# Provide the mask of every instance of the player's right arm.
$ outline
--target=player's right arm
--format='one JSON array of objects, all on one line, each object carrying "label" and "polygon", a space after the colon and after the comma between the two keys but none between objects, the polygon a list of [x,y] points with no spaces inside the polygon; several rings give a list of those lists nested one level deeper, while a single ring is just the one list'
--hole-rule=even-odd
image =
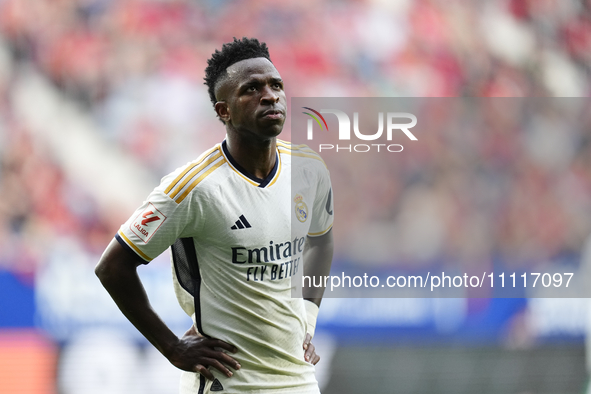
[{"label": "player's right arm", "polygon": [[200,373],[208,379],[213,380],[213,374],[207,369],[210,365],[231,378],[232,372],[227,368],[239,369],[240,365],[235,359],[220,349],[234,353],[238,350],[232,345],[217,339],[204,337],[197,334],[194,329],[187,331],[183,337],[179,338],[170,330],[153,309],[137,273],[137,267],[145,262],[121,245],[117,240],[113,239],[106,249],[95,269],[96,274],[119,308],[132,324],[174,365],[182,370]]}]

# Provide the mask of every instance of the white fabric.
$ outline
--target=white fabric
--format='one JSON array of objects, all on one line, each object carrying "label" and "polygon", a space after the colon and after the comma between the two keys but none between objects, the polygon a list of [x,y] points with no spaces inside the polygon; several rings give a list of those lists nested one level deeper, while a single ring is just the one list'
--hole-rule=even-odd
[{"label": "white fabric", "polygon": [[308,332],[313,339],[314,336],[317,318],[319,311],[319,307],[314,303],[310,301],[306,300],[305,305],[307,320],[307,334]]},{"label": "white fabric", "polygon": [[[302,255],[306,236],[321,236],[331,228],[333,220],[330,181],[328,171],[319,156],[307,147],[278,142],[279,167],[275,176],[265,187],[258,187],[260,182],[248,178],[235,167],[219,144],[196,160],[165,177],[144,203],[120,229],[118,236],[144,260],[149,261],[161,253],[179,238],[192,238],[196,250],[201,281],[199,299],[200,315],[195,317],[197,328],[201,324],[202,334],[221,339],[236,346],[240,350],[233,356],[243,367],[229,379],[215,369],[209,368],[223,386],[225,392],[319,393],[312,365],[304,361],[303,341],[308,327],[304,299],[291,297],[291,277],[303,271]],[[179,303],[188,315],[196,313],[193,298],[181,285],[173,268],[175,290]],[[186,373],[182,380],[182,393],[197,393],[200,385],[199,375]],[[297,165],[292,167],[292,157],[297,157]]]}]

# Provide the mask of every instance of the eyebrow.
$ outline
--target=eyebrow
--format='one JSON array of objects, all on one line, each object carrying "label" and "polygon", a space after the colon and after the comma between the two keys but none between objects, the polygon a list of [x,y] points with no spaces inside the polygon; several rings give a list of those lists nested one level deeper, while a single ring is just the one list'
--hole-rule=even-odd
[{"label": "eyebrow", "polygon": [[[266,78],[262,77],[261,78],[257,77],[250,77],[248,80],[239,85],[240,88],[247,86],[249,86],[264,83],[266,80]],[[283,83],[282,79],[278,77],[270,77],[270,82],[275,83]]]}]

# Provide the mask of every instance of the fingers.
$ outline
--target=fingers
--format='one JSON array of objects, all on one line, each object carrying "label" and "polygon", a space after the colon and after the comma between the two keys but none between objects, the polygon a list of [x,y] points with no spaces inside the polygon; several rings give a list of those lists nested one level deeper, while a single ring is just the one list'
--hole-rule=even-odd
[{"label": "fingers", "polygon": [[312,338],[310,334],[308,333],[306,333],[306,336],[303,344],[303,348],[306,350],[307,350]]},{"label": "fingers", "polygon": [[[219,371],[228,377],[232,377],[233,373],[227,368],[218,360],[213,358],[205,358],[204,361],[210,366],[217,369]],[[207,372],[211,374],[209,371]]]},{"label": "fingers", "polygon": [[241,364],[227,353],[237,353],[237,347],[218,339],[205,337],[201,335],[194,329],[189,329],[181,339],[179,339],[173,354],[169,357],[169,361],[174,365],[179,368],[187,371],[198,372],[206,378],[212,380],[215,378],[210,367],[215,368],[227,377],[231,377],[234,373],[230,369],[237,370],[241,368]]},{"label": "fingers", "polygon": [[230,352],[235,353],[237,352],[237,348],[234,346],[228,343],[218,339],[211,338],[206,340],[207,342],[207,346],[208,346],[212,348],[218,347],[216,348],[221,348]]},{"label": "fingers", "polygon": [[220,340],[206,340],[200,351],[200,355],[196,360],[198,363],[195,368],[199,368],[201,371],[204,367],[207,371],[202,373],[205,377],[209,379],[209,376],[213,376],[207,368],[212,367],[216,369],[228,377],[232,377],[233,373],[229,368],[237,370],[241,368],[241,365],[233,358],[221,350],[214,349],[214,345],[219,345]]},{"label": "fingers", "polygon": [[314,358],[310,361],[313,365],[316,365],[320,360],[320,356],[316,354],[314,354]]},{"label": "fingers", "polygon": [[237,370],[241,368],[241,366],[238,361],[237,362],[234,358],[227,354],[221,351],[212,349],[212,350],[206,353],[206,356],[228,365],[234,369]]},{"label": "fingers", "polygon": [[236,370],[240,369],[241,365],[231,357],[221,351],[210,350],[208,351],[204,351],[204,356],[199,359],[200,363],[195,366],[194,371],[200,373],[208,379],[213,380],[215,376],[209,371],[208,367],[213,367],[228,377],[232,377],[234,373],[225,366],[227,365]]},{"label": "fingers", "polygon": [[202,375],[206,378],[210,380],[214,380],[214,376],[213,375],[204,365],[199,364],[195,366],[194,372],[200,373]]},{"label": "fingers", "polygon": [[305,353],[304,357],[306,361],[310,362],[315,354],[315,346],[310,342],[307,347]]},{"label": "fingers", "polygon": [[303,344],[303,348],[305,349],[304,359],[314,365],[315,365],[319,362],[320,358],[320,356],[315,353],[315,347],[311,342],[312,337],[311,337],[309,333],[307,333]]}]

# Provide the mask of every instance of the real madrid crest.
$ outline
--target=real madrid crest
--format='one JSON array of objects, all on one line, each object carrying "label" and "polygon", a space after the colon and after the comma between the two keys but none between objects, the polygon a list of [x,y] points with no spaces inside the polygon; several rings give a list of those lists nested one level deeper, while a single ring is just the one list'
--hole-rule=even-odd
[{"label": "real madrid crest", "polygon": [[296,194],[294,198],[295,206],[295,213],[297,218],[300,222],[304,222],[307,220],[308,216],[308,208],[304,201],[303,202],[303,198],[300,194]]}]

